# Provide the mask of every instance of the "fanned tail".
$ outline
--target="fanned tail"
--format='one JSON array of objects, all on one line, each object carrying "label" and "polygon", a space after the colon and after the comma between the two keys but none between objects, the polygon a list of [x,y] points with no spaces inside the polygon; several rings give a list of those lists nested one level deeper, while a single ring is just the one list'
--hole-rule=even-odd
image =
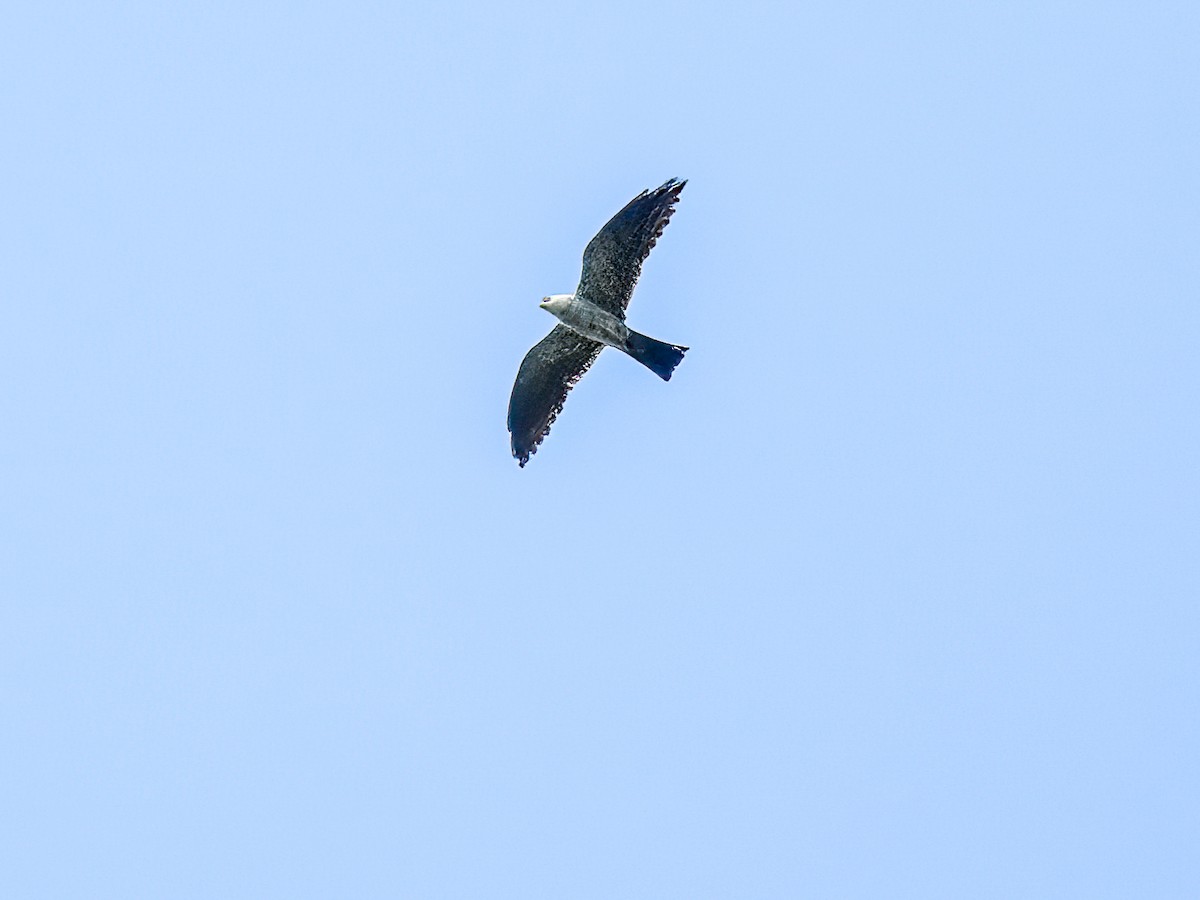
[{"label": "fanned tail", "polygon": [[626,353],[647,367],[665,381],[669,381],[674,370],[682,360],[685,352],[690,348],[660,341],[632,331],[626,343]]}]

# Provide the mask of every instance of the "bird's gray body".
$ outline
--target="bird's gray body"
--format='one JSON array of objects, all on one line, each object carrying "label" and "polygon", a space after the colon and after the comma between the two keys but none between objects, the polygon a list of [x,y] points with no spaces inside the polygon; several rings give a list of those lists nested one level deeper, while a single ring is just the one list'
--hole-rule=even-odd
[{"label": "bird's gray body", "polygon": [[640,362],[664,380],[668,380],[688,348],[659,341],[632,330],[625,323],[625,313],[644,262],[673,213],[679,194],[686,182],[672,179],[653,191],[643,191],[611,219],[589,243],[584,252],[582,275],[575,293],[546,297],[540,305],[559,319],[560,323],[526,354],[519,369],[510,400],[508,418],[513,454],[523,468],[540,444],[563,407],[568,392],[585,373],[605,346],[615,347]]},{"label": "bird's gray body", "polygon": [[627,347],[631,330],[620,318],[591,302],[573,295],[555,295],[544,300],[541,306],[578,334],[603,344],[625,351]]}]

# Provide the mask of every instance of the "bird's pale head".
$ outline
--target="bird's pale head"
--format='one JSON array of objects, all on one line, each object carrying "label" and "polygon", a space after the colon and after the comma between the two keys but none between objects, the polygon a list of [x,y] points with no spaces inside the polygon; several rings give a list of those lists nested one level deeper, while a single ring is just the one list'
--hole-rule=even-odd
[{"label": "bird's pale head", "polygon": [[572,294],[562,294],[560,295],[553,295],[543,298],[539,305],[542,308],[556,315],[567,308],[573,298]]}]

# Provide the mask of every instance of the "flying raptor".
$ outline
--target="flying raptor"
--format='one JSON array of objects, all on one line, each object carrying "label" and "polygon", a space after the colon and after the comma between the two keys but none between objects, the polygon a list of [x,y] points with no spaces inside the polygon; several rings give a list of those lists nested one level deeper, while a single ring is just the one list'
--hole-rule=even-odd
[{"label": "flying raptor", "polygon": [[686,181],[672,179],[653,191],[643,191],[611,219],[588,244],[583,255],[582,274],[575,293],[548,296],[539,305],[560,320],[550,333],[527,353],[519,368],[509,404],[508,421],[513,456],[523,468],[540,444],[563,407],[568,392],[585,373],[605,346],[615,347],[640,362],[664,380],[668,380],[688,348],[659,341],[631,330],[625,323],[625,313],[644,262],[665,227]]}]

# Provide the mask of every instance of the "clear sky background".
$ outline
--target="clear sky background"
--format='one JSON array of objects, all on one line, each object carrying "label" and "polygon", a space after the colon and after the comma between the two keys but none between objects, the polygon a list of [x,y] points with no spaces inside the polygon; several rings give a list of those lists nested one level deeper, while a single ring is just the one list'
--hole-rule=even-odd
[{"label": "clear sky background", "polygon": [[[618,3],[15,4],[0,16],[0,590],[0,896],[15,898],[447,898],[1200,897],[1200,54],[1200,6],[1194,3]],[[669,385],[611,350],[592,369],[526,470],[508,455],[507,395],[523,353],[553,325],[538,299],[574,289],[584,244],[632,196],[673,176],[691,179],[630,305],[634,328],[693,348]]]}]

